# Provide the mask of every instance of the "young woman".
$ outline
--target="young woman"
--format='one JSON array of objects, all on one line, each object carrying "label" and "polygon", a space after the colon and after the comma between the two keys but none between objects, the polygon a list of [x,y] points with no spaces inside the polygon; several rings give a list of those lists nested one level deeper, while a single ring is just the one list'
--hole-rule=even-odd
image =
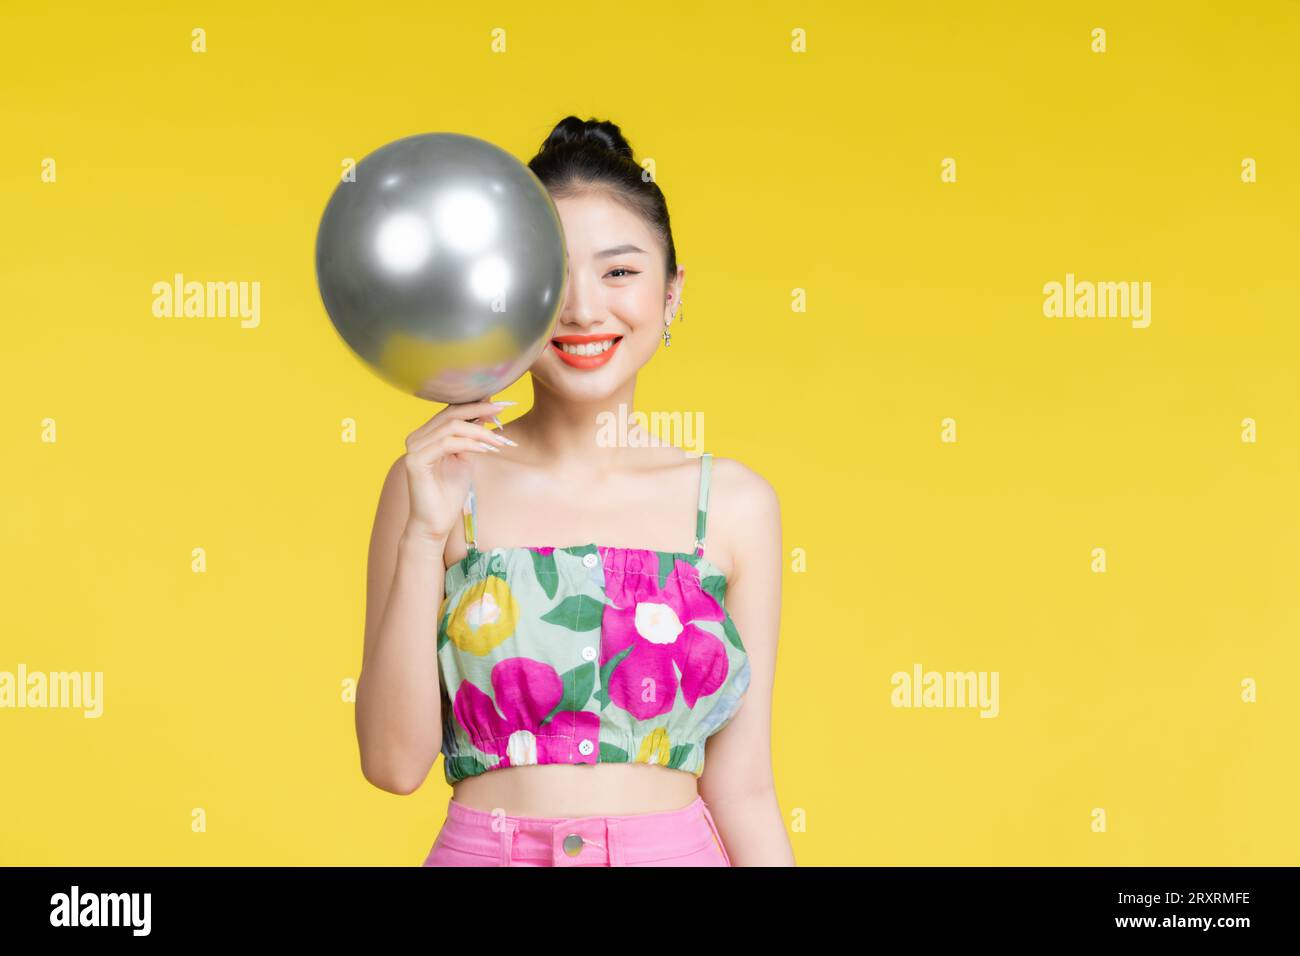
[{"label": "young woman", "polygon": [[440,752],[452,791],[447,818],[424,865],[640,865],[661,866],[794,865],[775,790],[770,755],[770,725],[783,564],[779,503],[771,484],[739,462],[657,443],[629,422],[638,370],[670,341],[669,326],[678,315],[685,269],[678,265],[665,200],[656,182],[648,181],[616,125],[569,116],[557,125],[529,164],[557,205],[568,247],[569,285],[554,337],[531,369],[535,404],[503,433],[487,428],[504,405],[485,401],[447,406],[409,436],[382,489],[370,547],[365,647],[356,708],[363,774],[381,789],[408,795],[422,784]]}]

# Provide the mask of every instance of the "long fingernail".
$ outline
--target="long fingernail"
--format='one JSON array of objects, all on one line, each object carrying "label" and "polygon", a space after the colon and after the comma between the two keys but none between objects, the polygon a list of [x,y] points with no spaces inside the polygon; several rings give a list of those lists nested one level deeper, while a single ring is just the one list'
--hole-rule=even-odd
[{"label": "long fingernail", "polygon": [[487,443],[479,441],[478,443],[481,448],[499,453],[500,449]]}]

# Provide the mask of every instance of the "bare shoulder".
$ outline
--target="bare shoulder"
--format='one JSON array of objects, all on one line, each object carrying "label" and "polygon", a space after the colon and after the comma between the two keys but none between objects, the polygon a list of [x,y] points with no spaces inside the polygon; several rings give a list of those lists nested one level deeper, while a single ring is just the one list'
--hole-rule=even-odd
[{"label": "bare shoulder", "polygon": [[398,541],[405,523],[408,509],[404,463],[400,456],[386,472],[375,510],[369,544],[367,562],[367,591],[365,611],[365,641],[363,654],[367,657],[374,641],[392,582],[397,558]]},{"label": "bare shoulder", "polygon": [[713,456],[708,501],[707,548],[716,554],[719,550],[724,553],[729,577],[738,577],[755,563],[769,563],[774,559],[778,561],[781,544],[781,522],[779,497],[774,487],[763,475],[736,459]]},{"label": "bare shoulder", "polygon": [[409,494],[406,470],[405,455],[400,455],[392,463],[385,474],[376,509],[375,524],[377,530],[382,529],[392,536],[393,531],[404,525],[409,511]]},{"label": "bare shoulder", "polygon": [[737,459],[713,456],[710,480],[711,492],[715,488],[734,500],[743,500],[752,505],[766,504],[775,505],[777,501],[776,491],[769,481],[762,475]]},{"label": "bare shoulder", "polygon": [[409,508],[409,499],[405,469],[404,456],[399,456],[388,469],[385,475],[374,514],[370,543],[370,557],[371,575],[390,576],[396,560],[397,543],[406,522]]}]

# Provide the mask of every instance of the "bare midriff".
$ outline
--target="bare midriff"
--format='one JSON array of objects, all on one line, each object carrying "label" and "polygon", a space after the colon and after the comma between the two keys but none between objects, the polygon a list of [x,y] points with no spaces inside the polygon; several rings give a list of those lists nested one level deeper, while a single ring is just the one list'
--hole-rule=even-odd
[{"label": "bare midriff", "polygon": [[609,763],[596,765],[542,764],[495,769],[457,782],[453,787],[453,799],[458,803],[483,812],[505,811],[505,815],[556,818],[625,815],[669,811],[685,808],[699,796],[697,777],[691,772],[643,763]]}]

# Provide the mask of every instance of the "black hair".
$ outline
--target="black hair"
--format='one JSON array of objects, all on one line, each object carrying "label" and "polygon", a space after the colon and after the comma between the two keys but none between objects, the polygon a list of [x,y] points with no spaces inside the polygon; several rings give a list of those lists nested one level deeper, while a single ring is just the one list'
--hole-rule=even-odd
[{"label": "black hair", "polygon": [[616,124],[592,118],[586,121],[569,114],[555,126],[528,165],[554,198],[564,198],[592,190],[605,191],[612,198],[641,216],[658,236],[665,249],[666,277],[670,282],[677,273],[676,253],[666,201],[658,185],[635,160],[632,148]]}]

